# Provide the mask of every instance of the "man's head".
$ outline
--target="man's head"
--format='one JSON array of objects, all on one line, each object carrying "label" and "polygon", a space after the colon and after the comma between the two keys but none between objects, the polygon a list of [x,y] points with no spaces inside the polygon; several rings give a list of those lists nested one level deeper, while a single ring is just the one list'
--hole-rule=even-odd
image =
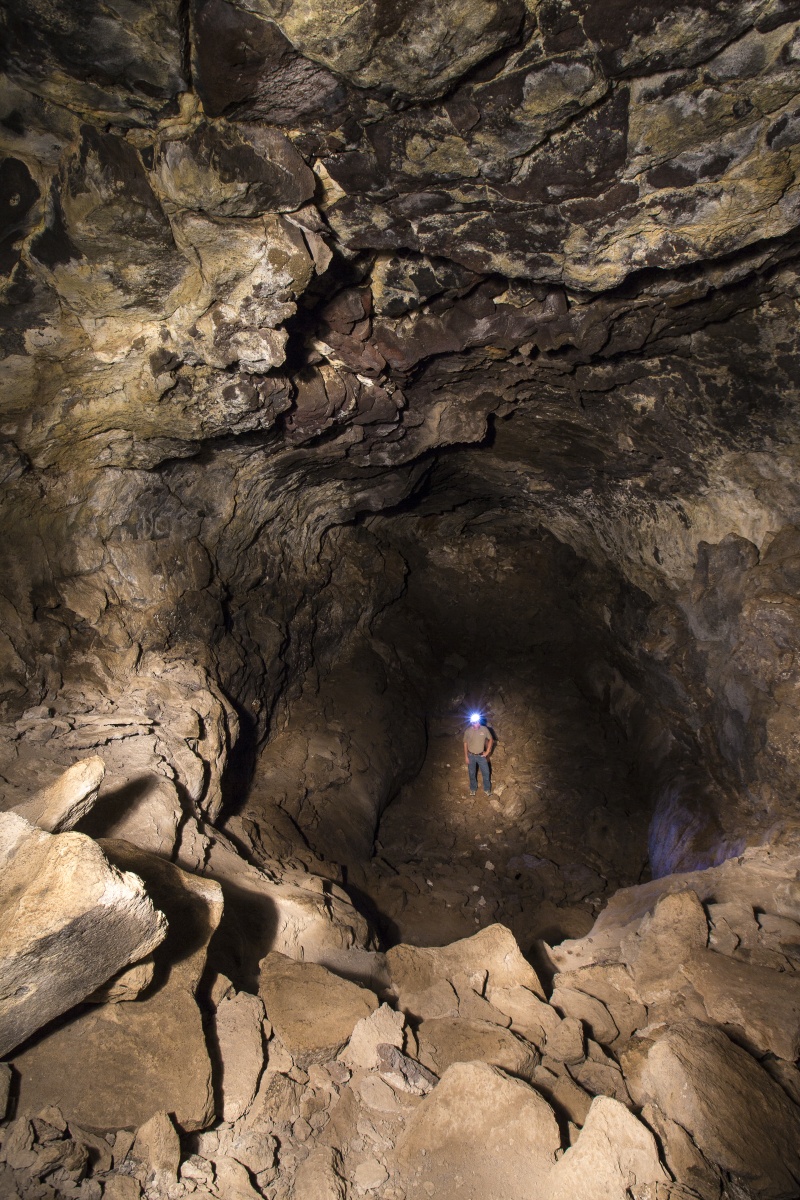
[{"label": "man's head", "polygon": [[479,726],[481,723],[481,716],[480,712],[474,712],[470,714],[470,724],[474,726]]}]

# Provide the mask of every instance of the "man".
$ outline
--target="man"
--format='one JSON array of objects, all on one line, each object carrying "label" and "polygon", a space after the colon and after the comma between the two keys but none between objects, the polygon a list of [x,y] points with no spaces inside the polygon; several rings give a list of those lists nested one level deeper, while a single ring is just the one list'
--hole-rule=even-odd
[{"label": "man", "polygon": [[485,795],[491,795],[490,773],[488,759],[495,741],[488,727],[482,723],[480,712],[473,712],[470,717],[470,724],[465,733],[464,742],[465,760],[467,764],[470,788],[470,793],[473,797],[477,792],[477,772],[480,767]]}]

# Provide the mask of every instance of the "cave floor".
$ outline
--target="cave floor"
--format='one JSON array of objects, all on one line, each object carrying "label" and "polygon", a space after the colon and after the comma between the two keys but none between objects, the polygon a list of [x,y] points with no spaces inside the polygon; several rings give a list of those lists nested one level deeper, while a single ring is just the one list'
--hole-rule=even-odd
[{"label": "cave floor", "polygon": [[458,682],[430,717],[428,753],[420,774],[402,789],[384,813],[376,839],[375,855],[358,884],[373,906],[381,934],[387,943],[444,944],[498,921],[510,927],[525,951],[540,937],[551,943],[586,933],[605,901],[616,889],[646,879],[648,813],[638,793],[635,770],[613,725],[581,694],[572,679],[541,661],[525,672],[528,682],[520,685],[518,672],[511,693],[500,681],[510,677],[501,667],[481,680],[482,694],[492,699],[483,709],[498,740],[491,757],[493,794],[470,796],[462,745],[465,705],[452,702],[460,691]]}]

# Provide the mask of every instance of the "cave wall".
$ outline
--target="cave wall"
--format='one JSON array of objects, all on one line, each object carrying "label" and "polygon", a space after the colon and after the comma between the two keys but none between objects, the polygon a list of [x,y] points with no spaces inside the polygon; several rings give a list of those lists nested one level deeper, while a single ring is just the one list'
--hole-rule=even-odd
[{"label": "cave wall", "polygon": [[[368,742],[388,747],[363,773],[360,791],[320,776],[277,782],[287,813],[311,829],[354,806],[344,838],[379,811],[423,744],[411,683],[389,646],[370,645],[372,618],[402,594],[401,567],[348,525],[434,492],[481,499],[526,530],[546,528],[604,575],[592,619],[609,630],[615,659],[596,675],[596,689],[638,743],[657,803],[650,853],[657,871],[715,861],[748,841],[791,832],[796,780],[796,537],[798,14],[791,3],[745,0],[684,10],[656,3],[635,12],[596,3],[435,0],[385,23],[374,6],[206,2],[74,7],[58,17],[34,0],[6,12],[0,120],[3,221],[2,564],[0,579],[4,777],[21,795],[81,750],[105,746],[122,771],[153,772],[213,819],[244,778],[228,765],[237,738],[244,762],[264,737],[300,740],[338,720],[342,743],[321,757],[347,776]],[[377,727],[357,739],[363,705],[353,679],[368,692]]]}]

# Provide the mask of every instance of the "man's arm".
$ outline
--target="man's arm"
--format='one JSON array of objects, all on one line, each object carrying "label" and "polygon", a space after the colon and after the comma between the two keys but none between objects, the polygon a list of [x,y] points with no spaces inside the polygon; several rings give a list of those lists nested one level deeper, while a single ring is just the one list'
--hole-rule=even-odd
[{"label": "man's arm", "polygon": [[490,733],[487,734],[488,738],[488,745],[485,744],[485,748],[482,756],[486,758],[490,756],[494,743],[494,741]]},{"label": "man's arm", "polygon": [[464,745],[465,762],[469,765],[469,757],[467,743],[465,738],[463,745]]}]

